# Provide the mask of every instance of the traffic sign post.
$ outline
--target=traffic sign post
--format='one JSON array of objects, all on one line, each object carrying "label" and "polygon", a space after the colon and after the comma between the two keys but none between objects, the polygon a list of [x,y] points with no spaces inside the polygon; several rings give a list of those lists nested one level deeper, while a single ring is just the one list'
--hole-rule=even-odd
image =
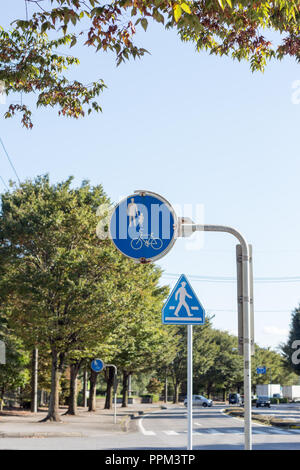
[{"label": "traffic sign post", "polygon": [[[236,247],[237,276],[237,291],[238,313],[238,350],[240,355],[244,355],[244,343],[243,338],[244,332],[244,328],[243,321],[244,323],[243,300],[243,282],[242,251],[242,247],[239,243]],[[254,330],[254,314],[253,291],[253,274],[252,251],[252,245],[249,244],[249,264],[250,286],[250,328],[251,334],[250,338],[251,344],[251,355],[255,355]]]},{"label": "traffic sign post", "polygon": [[240,243],[242,252],[242,257],[241,261],[242,265],[242,296],[243,318],[243,345],[244,367],[244,446],[245,450],[252,450],[252,433],[251,410],[252,406],[251,399],[251,319],[250,310],[251,312],[250,301],[250,259],[249,246],[246,240],[240,232],[231,227],[219,225],[184,224],[185,230],[191,233],[196,231],[215,232],[219,232],[228,233],[234,236]]},{"label": "traffic sign post", "polygon": [[195,293],[186,276],[182,274],[174,287],[162,309],[162,323],[164,324],[187,325],[187,349],[188,355],[187,378],[187,405],[188,427],[188,435],[187,450],[193,450],[193,435],[192,431],[193,427],[193,404],[192,400],[193,392],[193,325],[203,325],[205,322],[205,312],[201,303]]},{"label": "traffic sign post", "polygon": [[256,371],[258,375],[259,374],[266,374],[266,367],[264,366],[262,367],[257,367]]},{"label": "traffic sign post", "polygon": [[193,399],[192,401],[193,393],[193,325],[189,324],[187,327],[188,339],[188,359],[187,382],[187,403],[188,425],[188,437],[187,450],[193,450]]},{"label": "traffic sign post", "polygon": [[91,362],[91,367],[94,372],[99,373],[107,367],[113,367],[114,369],[114,383],[113,387],[114,393],[114,423],[115,425],[117,421],[116,418],[117,412],[116,414],[117,400],[117,388],[118,384],[117,379],[117,368],[115,365],[111,364],[105,364],[101,359],[97,358]]},{"label": "traffic sign post", "polygon": [[118,385],[117,378],[117,368],[115,365],[111,364],[107,364],[106,367],[113,367],[114,369],[114,383],[113,387],[114,393],[114,424],[116,424],[116,418],[117,412],[116,414],[117,402],[117,389]]},{"label": "traffic sign post", "polygon": [[246,240],[240,232],[231,227],[220,225],[196,224],[183,218],[178,220],[174,211],[168,202],[157,194],[147,191],[136,191],[133,195],[126,198],[117,205],[112,215],[110,223],[110,236],[117,249],[126,256],[137,261],[144,263],[157,260],[170,251],[177,237],[186,237],[197,231],[229,233],[237,239],[241,247],[241,290],[243,337],[242,341],[244,361],[244,444],[245,450],[252,450],[251,396],[251,286],[250,281],[252,277],[250,265],[250,255],[249,246]]}]

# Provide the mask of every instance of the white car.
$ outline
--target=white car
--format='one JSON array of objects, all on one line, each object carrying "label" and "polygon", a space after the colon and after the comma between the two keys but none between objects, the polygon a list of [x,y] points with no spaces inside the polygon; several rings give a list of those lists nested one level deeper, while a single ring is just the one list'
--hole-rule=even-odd
[{"label": "white car", "polygon": [[[205,398],[204,396],[198,395],[193,395],[192,401],[192,405],[195,406],[211,407],[213,405],[213,401],[210,399]],[[188,407],[187,406],[187,396],[184,401],[184,406]]]}]

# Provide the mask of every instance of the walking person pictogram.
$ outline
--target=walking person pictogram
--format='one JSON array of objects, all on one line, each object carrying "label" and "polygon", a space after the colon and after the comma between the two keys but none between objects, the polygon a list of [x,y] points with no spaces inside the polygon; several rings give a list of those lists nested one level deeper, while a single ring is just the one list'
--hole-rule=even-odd
[{"label": "walking person pictogram", "polygon": [[131,202],[128,205],[127,209],[127,213],[129,217],[129,227],[133,225],[136,226],[136,218],[138,215],[138,207],[136,203],[134,202],[134,198],[131,198]]},{"label": "walking person pictogram", "polygon": [[187,312],[188,317],[189,316],[193,316],[190,311],[190,309],[186,301],[186,297],[192,299],[192,296],[189,295],[186,290],[185,285],[186,287],[186,282],[181,282],[181,287],[176,291],[175,296],[175,298],[176,302],[179,296],[179,302],[176,309],[174,313],[175,316],[178,316],[178,314],[182,306],[184,306]]}]

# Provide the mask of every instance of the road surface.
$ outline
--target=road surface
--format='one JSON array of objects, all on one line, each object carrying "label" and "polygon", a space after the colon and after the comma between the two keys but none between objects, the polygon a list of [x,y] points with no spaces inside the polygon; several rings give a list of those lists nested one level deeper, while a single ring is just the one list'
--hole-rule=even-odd
[{"label": "road surface", "polygon": [[[4,438],[0,439],[0,449],[87,449],[91,450],[102,449],[153,450],[185,450],[187,442],[187,422],[186,409],[182,406],[171,407],[166,410],[159,410],[132,421],[131,426],[128,432],[109,433],[91,437],[67,438],[46,438],[40,439]],[[206,449],[210,450],[217,449],[243,449],[243,421],[223,414],[221,410],[225,407],[218,405],[211,408],[199,408],[194,411],[193,433],[194,449]],[[265,449],[300,450],[300,430],[286,430],[253,423],[253,449]]]}]

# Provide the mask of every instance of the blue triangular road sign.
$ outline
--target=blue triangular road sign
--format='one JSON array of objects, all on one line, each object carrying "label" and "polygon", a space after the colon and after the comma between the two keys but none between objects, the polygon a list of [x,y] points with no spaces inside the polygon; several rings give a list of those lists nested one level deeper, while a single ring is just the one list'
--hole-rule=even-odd
[{"label": "blue triangular road sign", "polygon": [[203,325],[205,322],[205,311],[189,282],[184,274],[182,274],[176,284],[162,309],[162,322],[165,324],[199,324]]}]

